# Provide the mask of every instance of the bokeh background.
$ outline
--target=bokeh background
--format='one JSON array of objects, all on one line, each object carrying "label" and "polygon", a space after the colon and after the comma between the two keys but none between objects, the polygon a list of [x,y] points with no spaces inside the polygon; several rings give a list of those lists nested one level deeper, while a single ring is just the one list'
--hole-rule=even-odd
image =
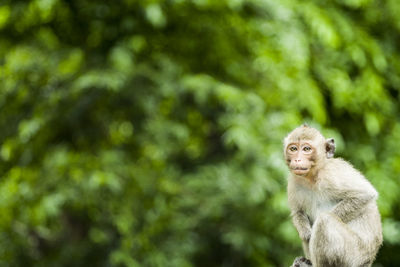
[{"label": "bokeh background", "polygon": [[300,241],[290,221],[286,197],[287,169],[283,160],[281,141],[288,132],[305,121],[337,141],[337,155],[348,160],[364,173],[380,193],[379,206],[382,216],[385,241],[374,266],[400,266],[400,103],[400,1],[396,0],[192,0],[119,0],[115,1],[87,0],[1,0],[0,9],[0,266],[277,266],[289,266],[295,257],[302,254]]}]

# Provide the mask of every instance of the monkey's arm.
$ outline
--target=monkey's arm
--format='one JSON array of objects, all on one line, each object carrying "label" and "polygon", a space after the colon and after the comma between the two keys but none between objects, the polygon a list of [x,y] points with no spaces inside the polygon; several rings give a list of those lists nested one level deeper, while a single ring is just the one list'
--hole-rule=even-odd
[{"label": "monkey's arm", "polygon": [[366,191],[348,190],[342,190],[342,192],[337,192],[337,196],[342,200],[334,207],[332,212],[337,216],[345,223],[346,223],[356,218],[361,215],[364,211],[364,209],[370,201],[372,201],[377,198],[377,193],[372,187],[371,190]]},{"label": "monkey's arm", "polygon": [[299,210],[295,211],[291,213],[293,223],[298,232],[300,237],[303,241],[307,242],[310,240],[311,234],[311,224],[308,217],[303,211]]}]

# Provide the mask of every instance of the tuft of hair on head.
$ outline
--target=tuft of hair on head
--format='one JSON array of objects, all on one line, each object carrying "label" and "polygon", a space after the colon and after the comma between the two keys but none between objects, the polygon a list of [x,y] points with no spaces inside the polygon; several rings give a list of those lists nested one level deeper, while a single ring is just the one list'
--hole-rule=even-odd
[{"label": "tuft of hair on head", "polygon": [[285,141],[286,145],[293,140],[319,140],[319,142],[325,142],[325,139],[323,135],[316,129],[307,125],[308,124],[304,124],[296,128],[286,136]]}]

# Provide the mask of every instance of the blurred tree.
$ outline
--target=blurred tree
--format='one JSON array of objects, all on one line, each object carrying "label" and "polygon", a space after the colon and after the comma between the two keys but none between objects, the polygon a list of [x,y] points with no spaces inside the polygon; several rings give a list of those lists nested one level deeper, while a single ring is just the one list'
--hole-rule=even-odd
[{"label": "blurred tree", "polygon": [[381,194],[379,202],[384,222],[385,243],[377,260],[377,266],[395,266],[399,264],[400,234],[399,195],[400,149],[399,93],[400,87],[399,24],[400,2],[393,0],[338,0],[334,1],[258,0],[144,0],[99,1],[57,0],[3,1],[0,5],[0,159],[0,262],[5,266],[288,266],[301,251],[299,239],[289,220],[285,188],[287,171],[282,158],[281,141],[288,131],[306,120],[338,140],[338,154],[350,160],[365,173]]}]

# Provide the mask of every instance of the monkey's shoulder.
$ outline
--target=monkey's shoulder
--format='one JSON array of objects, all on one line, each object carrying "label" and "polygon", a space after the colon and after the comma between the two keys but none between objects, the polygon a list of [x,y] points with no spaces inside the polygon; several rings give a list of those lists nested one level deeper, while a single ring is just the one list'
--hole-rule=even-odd
[{"label": "monkey's shoulder", "polygon": [[344,190],[357,190],[364,189],[361,191],[369,191],[375,194],[376,191],[368,180],[364,176],[361,172],[354,167],[348,162],[340,158],[332,158],[327,161],[325,167],[319,174],[318,180],[320,184],[318,185],[321,187]]},{"label": "monkey's shoulder", "polygon": [[340,177],[344,178],[348,177],[364,179],[364,177],[352,164],[345,160],[341,158],[332,158],[327,160],[325,165],[323,169],[321,170],[320,174],[323,175],[327,175],[331,177]]}]

